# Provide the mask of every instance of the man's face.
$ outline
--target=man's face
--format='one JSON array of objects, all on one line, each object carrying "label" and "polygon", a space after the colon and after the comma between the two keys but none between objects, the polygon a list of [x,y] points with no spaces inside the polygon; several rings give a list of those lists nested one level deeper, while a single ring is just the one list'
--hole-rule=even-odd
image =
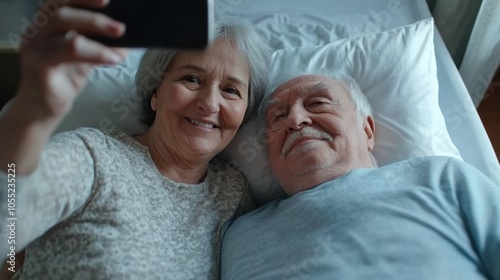
[{"label": "man's face", "polygon": [[295,78],[281,85],[274,91],[266,111],[267,145],[271,169],[287,194],[292,195],[298,192],[312,188],[326,181],[339,177],[356,168],[363,167],[374,167],[370,154],[374,146],[374,123],[371,117],[364,118],[361,126],[358,114],[355,110],[349,94],[339,81],[335,81],[323,76],[308,75]]}]

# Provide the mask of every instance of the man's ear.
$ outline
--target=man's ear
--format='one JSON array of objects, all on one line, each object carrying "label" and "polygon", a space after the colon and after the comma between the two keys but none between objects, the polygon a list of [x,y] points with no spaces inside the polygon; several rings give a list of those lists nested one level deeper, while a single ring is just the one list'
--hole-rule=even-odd
[{"label": "man's ear", "polygon": [[364,131],[367,137],[368,150],[371,152],[373,151],[375,144],[375,124],[374,120],[372,116],[368,116],[364,121]]},{"label": "man's ear", "polygon": [[157,101],[158,103],[157,96],[157,91],[155,90],[151,99],[150,105],[152,110],[156,112],[157,106]]}]

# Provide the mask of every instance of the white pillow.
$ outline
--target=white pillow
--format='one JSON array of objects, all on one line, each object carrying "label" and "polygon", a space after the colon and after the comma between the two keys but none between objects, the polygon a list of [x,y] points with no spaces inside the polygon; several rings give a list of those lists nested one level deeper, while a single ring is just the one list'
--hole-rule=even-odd
[{"label": "white pillow", "polygon": [[114,129],[123,131],[129,134],[137,134],[145,132],[148,128],[140,121],[142,114],[142,100],[137,91],[135,84],[135,76],[141,58],[144,53],[145,49],[128,49],[127,58],[119,65],[97,67],[91,73],[87,85],[75,101],[72,110],[61,123],[56,130],[56,132],[71,130],[81,127],[94,127],[102,129]]},{"label": "white pillow", "polygon": [[[443,116],[438,104],[438,84],[433,40],[434,36],[434,23],[432,19],[425,19],[413,24],[382,32],[336,41],[321,47],[307,47],[275,51],[273,55],[267,95],[280,83],[279,79],[285,71],[299,65],[306,69],[321,67],[342,70],[351,75],[359,84],[361,89],[367,97],[373,109],[376,126],[376,140],[374,155],[380,166],[415,157],[435,155],[449,156],[461,159],[458,151],[449,137]],[[225,159],[230,160],[241,169],[249,181],[255,199],[260,203],[264,203],[284,194],[270,171],[264,144],[256,136],[264,131],[259,131],[255,117],[250,122],[240,129],[235,139],[222,154]]]}]

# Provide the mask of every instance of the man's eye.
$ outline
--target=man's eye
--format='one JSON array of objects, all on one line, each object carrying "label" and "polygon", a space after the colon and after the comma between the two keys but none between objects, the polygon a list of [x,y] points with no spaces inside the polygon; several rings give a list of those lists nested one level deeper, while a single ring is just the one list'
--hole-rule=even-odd
[{"label": "man's eye", "polygon": [[315,100],[311,102],[310,101],[309,106],[318,106],[322,105],[327,104],[327,102],[320,100]]},{"label": "man's eye", "polygon": [[276,122],[282,120],[286,117],[286,114],[284,113],[280,113],[276,114],[272,119],[272,122]]},{"label": "man's eye", "polygon": [[271,131],[275,131],[274,132],[280,129],[285,125],[287,118],[287,113],[285,112],[280,112],[282,113],[277,113],[274,115],[272,117],[268,125]]},{"label": "man's eye", "polygon": [[331,103],[329,100],[321,99],[313,99],[309,101],[306,106],[308,111],[318,113],[323,112],[330,109]]}]

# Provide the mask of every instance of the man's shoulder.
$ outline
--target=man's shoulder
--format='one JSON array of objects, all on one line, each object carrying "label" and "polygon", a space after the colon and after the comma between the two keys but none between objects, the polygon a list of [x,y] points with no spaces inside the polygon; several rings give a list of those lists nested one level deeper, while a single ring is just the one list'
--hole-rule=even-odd
[{"label": "man's shoulder", "polygon": [[[392,174],[395,182],[404,182],[413,183],[421,187],[425,186],[429,188],[442,190],[446,189],[455,190],[458,188],[471,187],[478,184],[487,185],[493,185],[492,180],[474,166],[457,158],[441,156],[430,156],[424,157],[414,158],[384,166],[379,169],[381,173],[385,169],[386,174]],[[387,179],[389,176],[379,176]]]},{"label": "man's shoulder", "polygon": [[[401,190],[410,187],[416,186],[432,188],[433,187],[439,187],[441,183],[446,182],[454,183],[454,181],[449,179],[455,177],[466,177],[479,172],[472,166],[458,159],[452,157],[438,156],[428,156],[403,160],[374,168],[359,168],[351,171],[343,176],[325,182],[314,189],[314,192],[335,192],[335,196],[342,194],[362,194],[369,190],[370,191],[385,192],[398,189]],[[336,191],[331,191],[333,187]]]},{"label": "man's shoulder", "polygon": [[282,198],[272,201],[253,210],[232,220],[228,225],[231,231],[235,231],[241,233],[254,231],[255,225],[258,225],[262,228],[267,228],[276,224],[276,219],[283,220],[280,218],[284,212],[283,211],[284,206],[279,203]]},{"label": "man's shoulder", "polygon": [[404,160],[392,163],[387,165],[381,166],[381,168],[396,169],[422,170],[430,170],[428,169],[441,170],[451,168],[456,168],[461,169],[466,168],[470,168],[470,165],[464,162],[463,160],[452,157],[446,156],[427,156],[423,157],[418,157]]},{"label": "man's shoulder", "polygon": [[409,159],[406,161],[423,162],[421,163],[436,164],[454,164],[463,165],[464,161],[460,159],[454,157],[446,156],[425,156],[423,157],[418,157]]}]

